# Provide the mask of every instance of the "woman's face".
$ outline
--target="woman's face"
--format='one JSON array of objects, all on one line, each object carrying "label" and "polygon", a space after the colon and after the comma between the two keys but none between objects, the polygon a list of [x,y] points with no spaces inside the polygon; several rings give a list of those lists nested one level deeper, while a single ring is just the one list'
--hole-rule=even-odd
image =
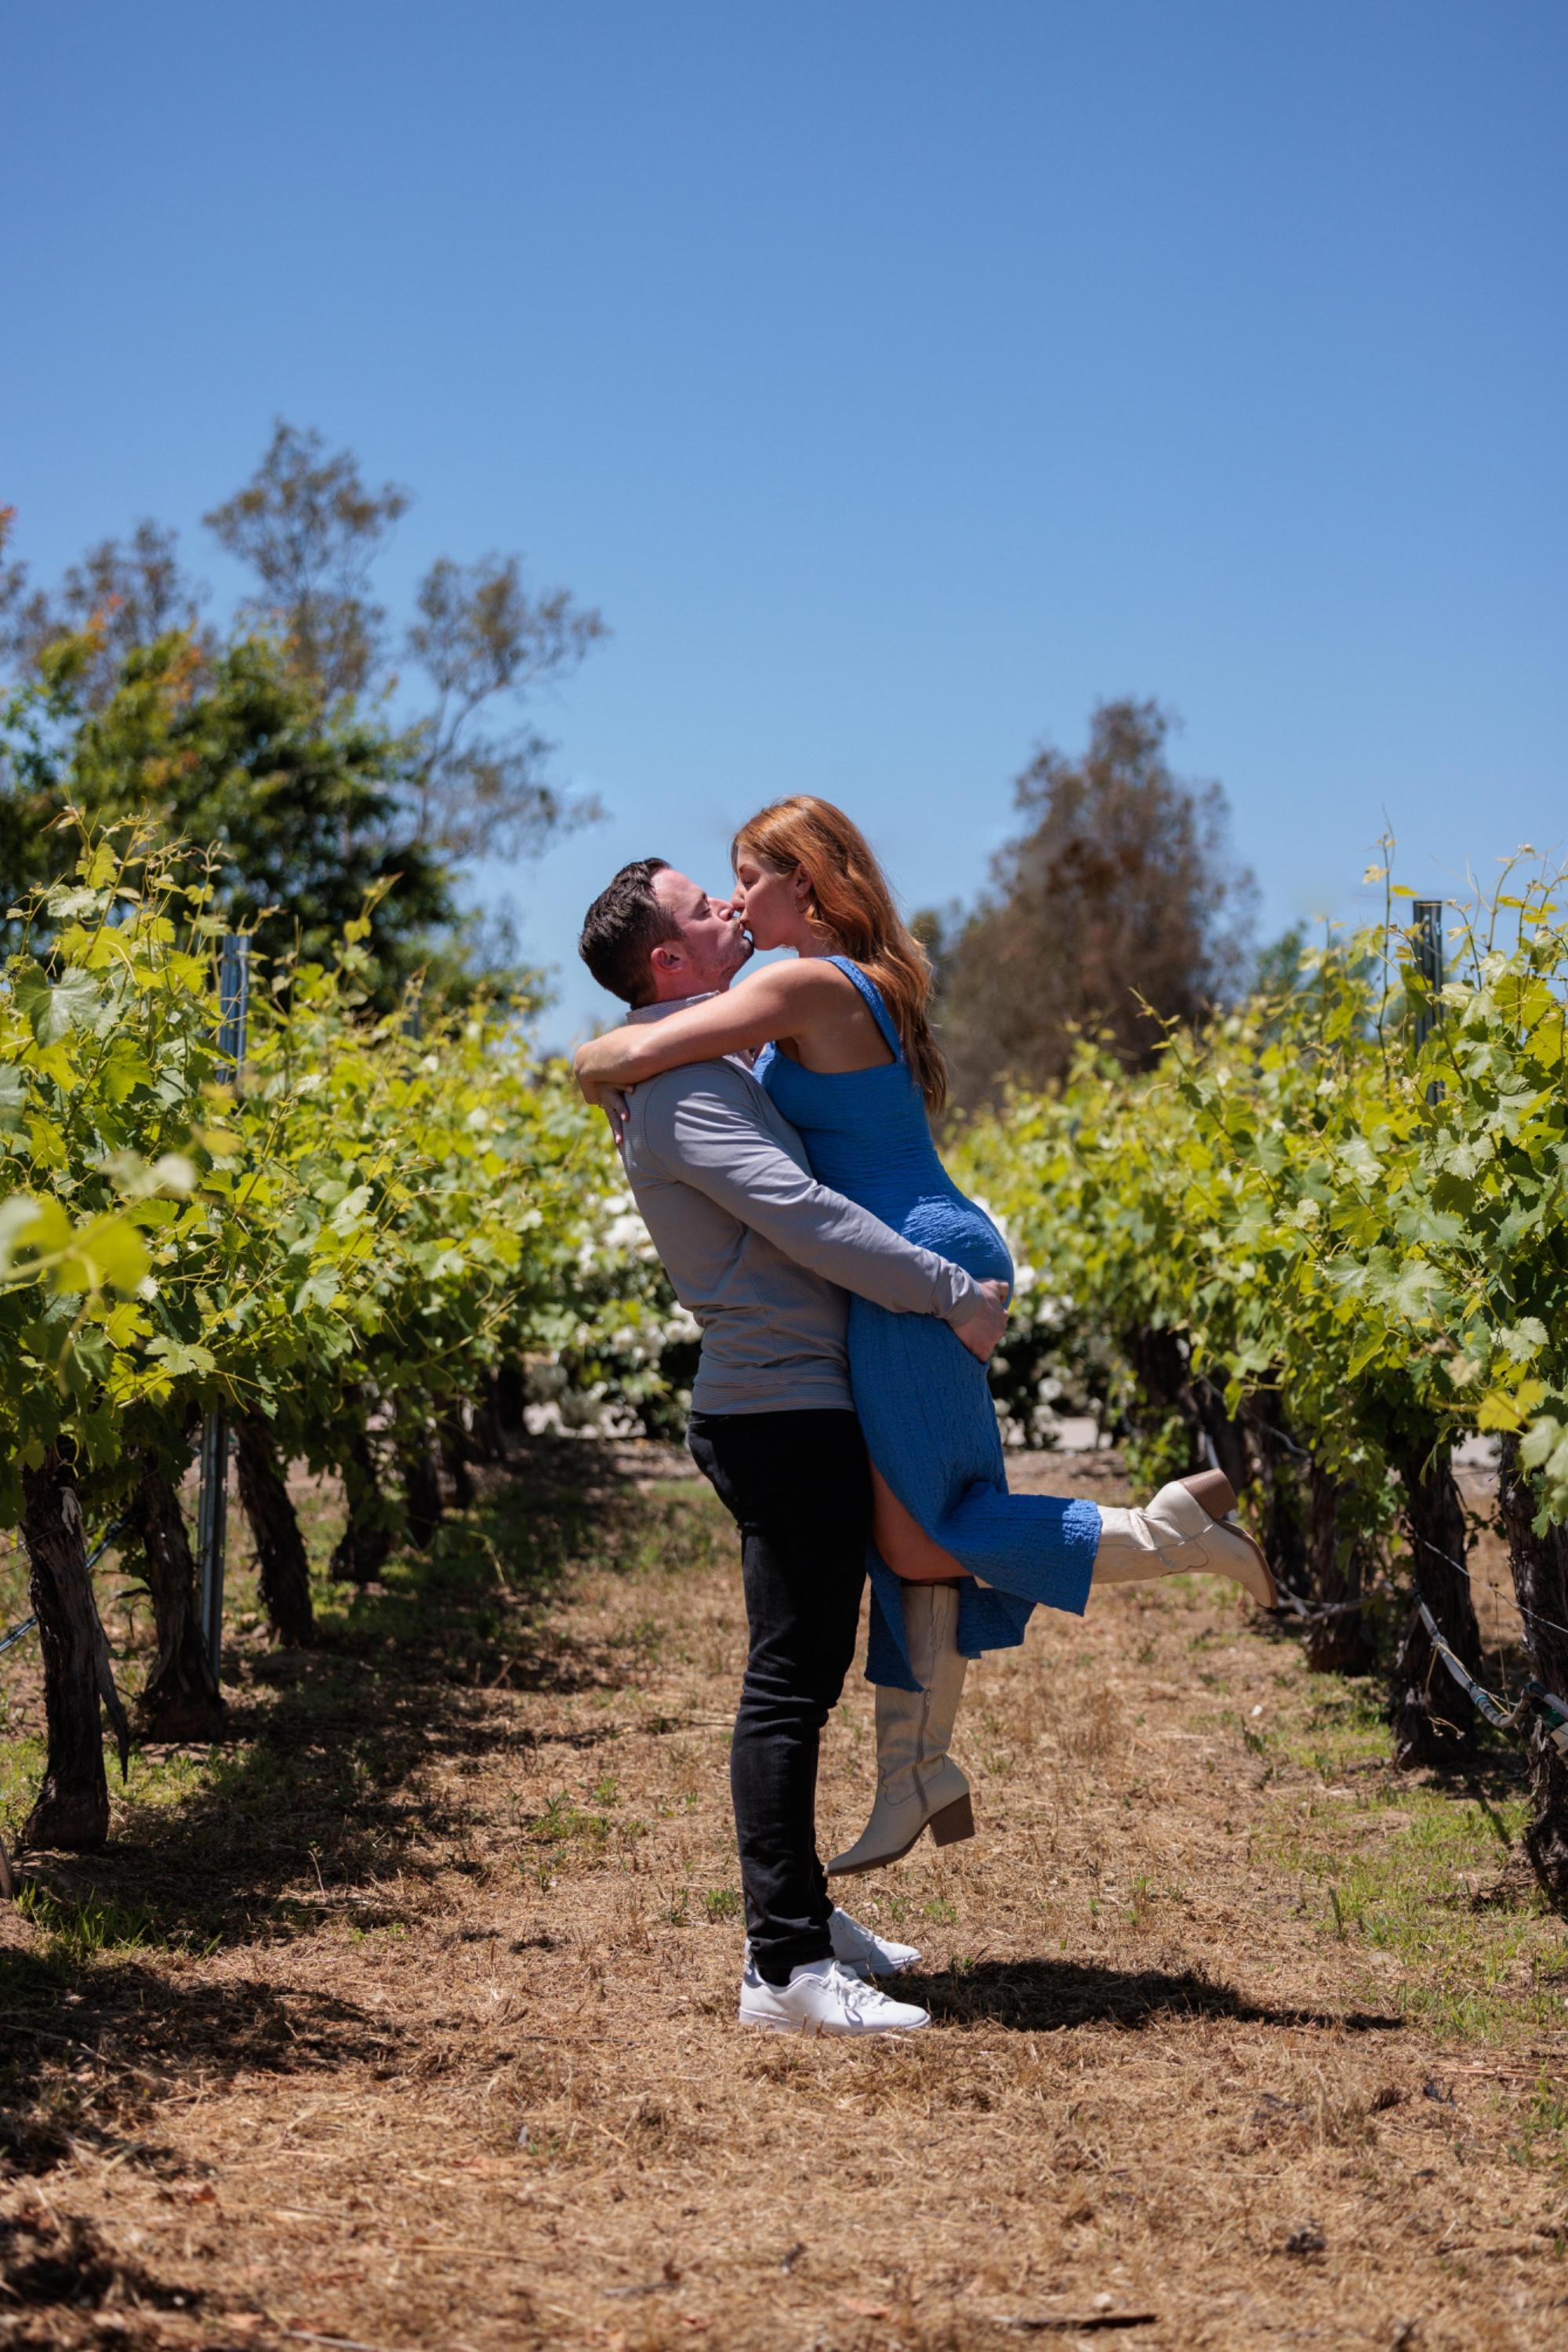
[{"label": "woman's face", "polygon": [[731,901],[737,919],[759,950],[809,943],[810,934],[805,909],[810,883],[802,866],[784,872],[763,864],[751,851],[742,850],[735,860],[735,888]]}]

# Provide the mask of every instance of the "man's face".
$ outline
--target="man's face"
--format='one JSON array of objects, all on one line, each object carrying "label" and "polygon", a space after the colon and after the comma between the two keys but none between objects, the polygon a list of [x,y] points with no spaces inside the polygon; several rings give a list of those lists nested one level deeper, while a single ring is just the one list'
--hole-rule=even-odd
[{"label": "man's face", "polygon": [[752,952],[752,943],[737,919],[729,898],[713,898],[687,877],[667,866],[653,877],[652,893],[669,912],[678,928],[678,936],[655,948],[651,961],[656,999],[662,1002],[724,990]]}]

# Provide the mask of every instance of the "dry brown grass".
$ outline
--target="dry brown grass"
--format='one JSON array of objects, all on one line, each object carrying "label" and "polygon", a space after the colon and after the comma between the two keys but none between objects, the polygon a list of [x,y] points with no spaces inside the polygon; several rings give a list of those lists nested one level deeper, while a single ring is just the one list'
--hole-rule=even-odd
[{"label": "dry brown grass", "polygon": [[[1190,2347],[1541,2347],[1568,2332],[1568,2108],[1563,1937],[1508,1862],[1518,1797],[1501,1763],[1457,1792],[1394,1780],[1365,1696],[1309,1678],[1291,1643],[1254,1630],[1218,1586],[1123,1590],[975,1670],[958,1745],[975,1779],[979,1837],[856,1885],[852,1908],[925,1947],[916,1985],[940,2022],[916,2042],[810,2044],[740,2032],[732,2021],[740,1945],[725,1761],[743,1632],[730,1528],[673,1458],[566,1449],[494,1486],[428,1568],[397,1568],[386,1592],[328,1612],[320,1653],[283,1658],[244,1632],[231,1658],[238,1738],[229,1752],[141,1768],[105,1856],[35,1859],[27,1908],[0,1924],[0,2052],[13,2115],[0,2200],[0,2344],[244,2347],[330,2341],[484,2352],[550,2343],[648,2352],[686,2345],[860,2352],[1053,2341]],[[857,1682],[831,1729],[824,1775],[824,1837],[856,1828],[870,1793],[870,1694]],[[1038,1481],[1117,1498],[1115,1463],[1027,1465]],[[28,1730],[24,1667],[9,1728]],[[563,1481],[593,1471],[585,1509]]]}]

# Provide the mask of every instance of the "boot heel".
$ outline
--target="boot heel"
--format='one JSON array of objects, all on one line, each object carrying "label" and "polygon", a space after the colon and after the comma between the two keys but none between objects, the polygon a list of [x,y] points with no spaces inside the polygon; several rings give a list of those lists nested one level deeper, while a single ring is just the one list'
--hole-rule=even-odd
[{"label": "boot heel", "polygon": [[929,1825],[933,1843],[940,1847],[973,1837],[975,1833],[972,1802],[968,1793],[953,1801],[932,1816]]},{"label": "boot heel", "polygon": [[1210,1517],[1217,1521],[1226,1520],[1237,1507],[1237,1496],[1232,1484],[1223,1472],[1212,1469],[1184,1477],[1178,1482],[1189,1491]]}]

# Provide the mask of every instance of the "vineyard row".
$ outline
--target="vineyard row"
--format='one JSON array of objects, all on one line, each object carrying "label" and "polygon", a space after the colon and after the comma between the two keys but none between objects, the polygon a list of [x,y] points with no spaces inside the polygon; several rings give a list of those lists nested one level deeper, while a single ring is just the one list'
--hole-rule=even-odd
[{"label": "vineyard row", "polygon": [[[113,1685],[86,1565],[83,1526],[120,1522],[145,1564],[159,1645],[137,1712],[143,1738],[211,1736],[224,1706],[197,1620],[195,1578],[177,1488],[205,1416],[226,1414],[275,1635],[310,1639],[310,1593],[283,1468],[293,1460],[342,1475],[349,1521],[332,1565],[346,1579],[374,1579],[398,1531],[428,1542],[448,1483],[510,1423],[595,1414],[625,1426],[671,1426],[690,1367],[692,1329],[670,1298],[596,1119],[506,1013],[372,1015],[365,924],[352,926],[330,966],[292,959],[256,972],[243,1068],[222,1050],[216,960],[223,929],[203,867],[121,833],[85,841],[72,878],[40,896],[0,992],[0,1523],[22,1530],[45,1654],[50,1756],[27,1835],[37,1843],[95,1843],[108,1823],[99,1704]],[[1568,930],[1544,876],[1446,919],[1447,978],[1392,887],[1382,928],[1307,956],[1290,983],[1194,1034],[1173,1033],[1153,1069],[1131,1076],[1088,1039],[1059,1092],[1011,1098],[952,1139],[953,1172],[1005,1224],[1021,1266],[1015,1327],[996,1371],[999,1411],[1026,1433],[1054,1394],[1089,1403],[1125,1435],[1142,1480],[1215,1460],[1247,1497],[1317,1665],[1364,1671],[1389,1635],[1399,1756],[1440,1765],[1473,1752],[1477,1714],[1440,1654],[1483,1677],[1453,1449],[1478,1432],[1500,1441],[1500,1497],[1531,1680],[1546,1694],[1568,1691]],[[1550,1705],[1523,1707],[1537,1809],[1531,1849],[1543,1877],[1568,1893],[1568,1759]]]}]

